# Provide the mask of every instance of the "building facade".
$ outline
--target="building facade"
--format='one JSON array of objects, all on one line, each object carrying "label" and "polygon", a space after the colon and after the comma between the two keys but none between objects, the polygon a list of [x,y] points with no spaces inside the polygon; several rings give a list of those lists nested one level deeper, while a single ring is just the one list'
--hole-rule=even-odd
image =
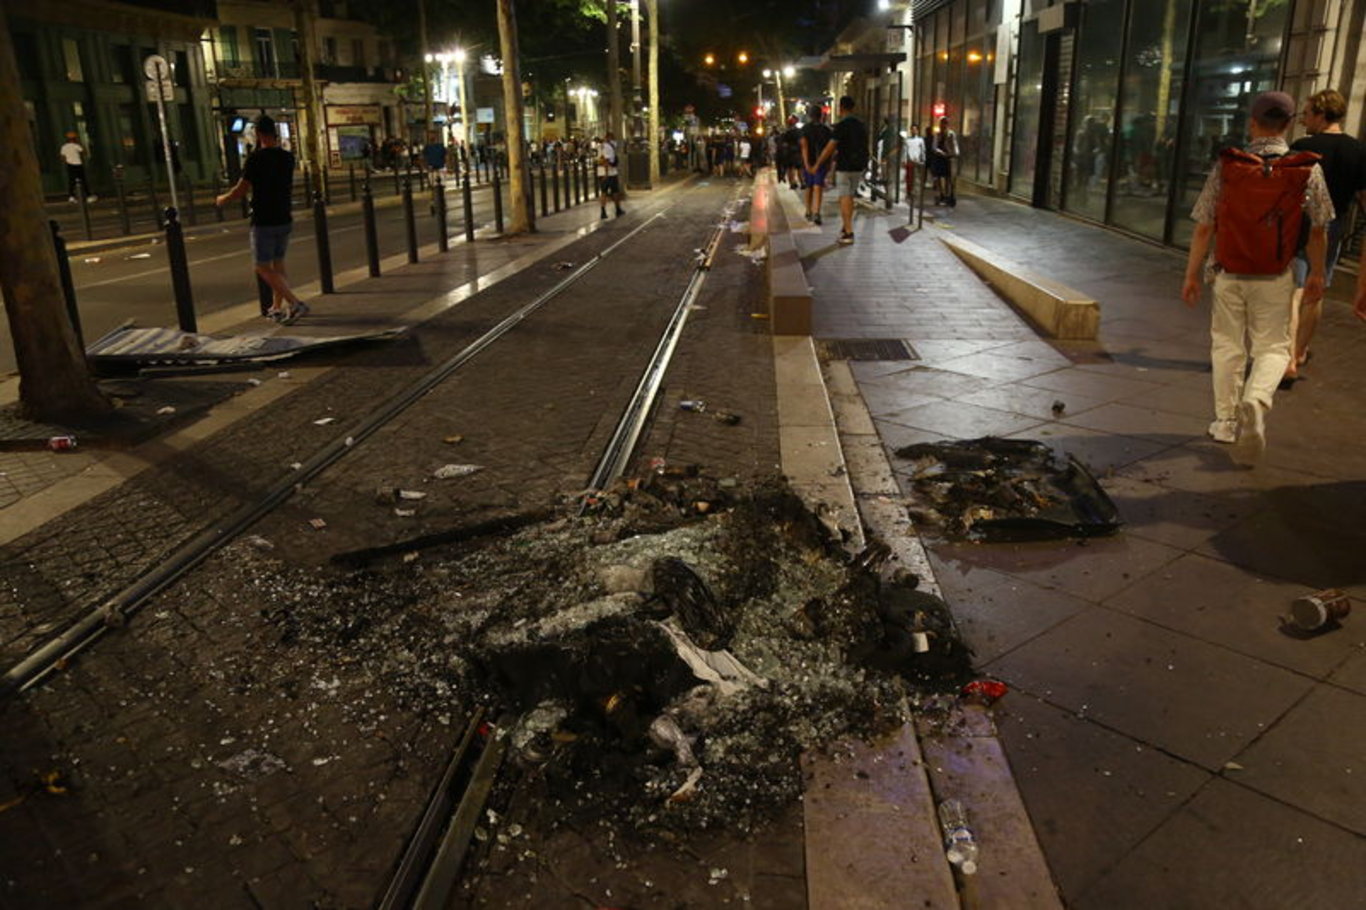
[{"label": "building facade", "polygon": [[878,111],[894,118],[903,130],[914,122],[927,131],[944,115],[960,139],[960,180],[1173,246],[1186,247],[1192,231],[1189,210],[1220,150],[1245,141],[1247,104],[1259,92],[1280,87],[1302,100],[1317,90],[1335,87],[1349,99],[1348,132],[1359,133],[1366,90],[1361,35],[1366,0],[913,0],[888,10],[865,35],[864,43],[904,48],[907,61],[863,73],[863,97],[874,98],[867,86],[881,88]]},{"label": "building facade", "polygon": [[217,171],[218,157],[212,114],[212,88],[206,79],[201,37],[212,22],[212,3],[141,3],[106,0],[67,0],[59,4],[34,3],[11,7],[8,17],[45,192],[66,194],[65,168],[58,152],[68,132],[75,132],[88,152],[86,171],[94,194],[110,193],[117,173],[129,186],[141,186],[150,178],[165,182],[164,154],[156,105],[147,99],[143,62],[155,53],[170,63],[175,97],[165,103],[165,115],[177,162],[192,179],[204,180]]}]

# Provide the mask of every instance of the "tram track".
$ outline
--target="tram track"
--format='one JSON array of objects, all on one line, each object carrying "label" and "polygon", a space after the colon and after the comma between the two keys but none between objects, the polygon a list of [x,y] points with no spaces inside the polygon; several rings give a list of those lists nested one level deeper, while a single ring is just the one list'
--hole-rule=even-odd
[{"label": "tram track", "polygon": [[[667,208],[652,215],[578,266],[533,300],[521,306],[464,347],[362,417],[287,474],[229,514],[212,523],[117,590],[80,611],[80,617],[26,655],[0,675],[0,697],[27,691],[62,669],[111,630],[127,624],[140,608],[266,515],[282,506],[292,495],[528,318],[560,295],[604,261],[665,216]],[[696,295],[724,230],[718,225],[706,245],[706,255],[697,257],[692,276],[621,418],[612,439],[588,483],[590,489],[600,488],[621,474],[648,418],[671,352],[686,321],[687,307]]]}]

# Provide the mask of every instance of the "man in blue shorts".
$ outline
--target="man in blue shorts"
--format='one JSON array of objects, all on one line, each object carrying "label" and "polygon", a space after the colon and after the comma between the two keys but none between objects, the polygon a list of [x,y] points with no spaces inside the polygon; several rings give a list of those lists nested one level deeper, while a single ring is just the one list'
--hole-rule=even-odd
[{"label": "man in blue shorts", "polygon": [[276,124],[272,118],[264,114],[255,121],[257,148],[248,156],[240,179],[229,191],[217,197],[216,205],[220,207],[249,193],[251,197],[251,246],[256,273],[272,290],[272,306],[262,314],[278,322],[291,324],[310,310],[294,293],[287,282],[284,259],[292,226],[291,191],[295,160],[290,152],[280,147]]},{"label": "man in blue shorts", "polygon": [[819,104],[812,104],[809,108],[809,122],[803,127],[800,140],[800,149],[805,189],[806,219],[818,226],[822,223],[820,214],[824,187],[826,179],[828,164],[817,166],[816,162],[830,141],[832,133],[829,127],[822,122],[822,110]]}]

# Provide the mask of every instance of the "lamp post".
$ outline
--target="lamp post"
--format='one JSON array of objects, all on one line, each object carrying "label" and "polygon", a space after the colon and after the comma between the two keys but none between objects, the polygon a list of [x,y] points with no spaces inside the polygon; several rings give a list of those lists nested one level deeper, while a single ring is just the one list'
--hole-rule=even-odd
[{"label": "lamp post", "polygon": [[461,113],[461,125],[462,139],[467,155],[470,149],[470,133],[471,113],[467,105],[464,66],[467,55],[463,48],[456,48],[451,55],[457,66],[457,76],[458,96]]}]

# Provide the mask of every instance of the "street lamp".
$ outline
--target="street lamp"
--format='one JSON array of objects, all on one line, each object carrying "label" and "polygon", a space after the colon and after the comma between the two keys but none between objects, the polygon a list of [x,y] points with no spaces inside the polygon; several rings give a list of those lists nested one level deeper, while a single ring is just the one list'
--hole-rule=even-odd
[{"label": "street lamp", "polygon": [[450,56],[457,66],[458,96],[461,113],[461,122],[464,145],[468,151],[470,144],[470,133],[471,113],[467,104],[464,71],[464,66],[467,55],[463,48],[456,48]]}]

